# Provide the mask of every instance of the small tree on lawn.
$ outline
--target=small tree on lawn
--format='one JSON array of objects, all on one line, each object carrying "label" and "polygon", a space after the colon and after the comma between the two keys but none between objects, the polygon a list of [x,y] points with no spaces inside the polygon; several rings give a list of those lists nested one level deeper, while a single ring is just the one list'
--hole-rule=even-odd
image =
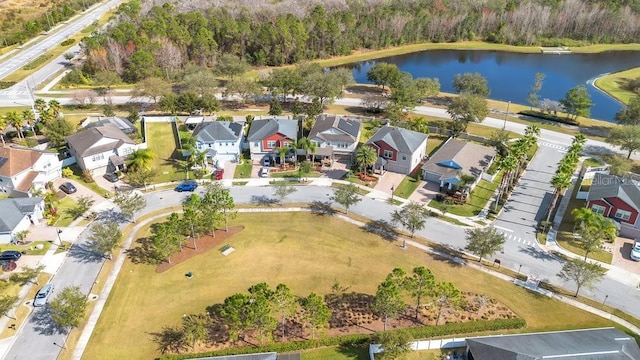
[{"label": "small tree on lawn", "polygon": [[105,255],[110,259],[112,259],[112,252],[119,244],[122,239],[122,234],[117,223],[114,221],[110,221],[104,224],[98,222],[91,227],[91,232],[88,239],[91,241],[91,246],[92,250],[101,255]]},{"label": "small tree on lawn", "polygon": [[54,300],[49,303],[49,308],[51,312],[51,318],[56,325],[68,332],[72,329],[79,326],[82,319],[85,313],[87,305],[87,297],[81,293],[79,286],[74,287],[66,287],[56,296]]},{"label": "small tree on lawn", "polygon": [[374,333],[374,341],[382,346],[383,353],[379,354],[376,354],[376,359],[391,360],[402,358],[411,350],[411,344],[410,346],[411,337],[408,332],[401,330],[395,331],[385,331]]},{"label": "small tree on lawn", "polygon": [[422,266],[413,268],[412,276],[408,276],[405,280],[405,288],[416,301],[415,314],[415,318],[417,321],[422,301],[423,299],[432,293],[435,285],[435,278],[431,271],[425,267]]},{"label": "small tree on lawn", "polygon": [[38,277],[45,267],[44,265],[38,265],[35,269],[28,266],[23,266],[21,272],[10,275],[10,280],[18,283],[22,285],[26,285],[27,283],[32,282],[39,286]]},{"label": "small tree on lawn", "polygon": [[467,238],[466,236],[467,244],[464,249],[479,257],[478,261],[482,263],[482,259],[495,253],[502,250],[505,242],[504,234],[498,232],[496,228],[488,227],[483,229],[477,228],[466,230]]},{"label": "small tree on lawn", "polygon": [[224,222],[225,231],[228,232],[228,220],[233,219],[237,216],[237,211],[235,211],[235,205],[233,197],[230,194],[229,190],[223,187],[219,182],[207,184],[206,190],[206,194],[211,194],[214,201],[215,205],[220,213],[221,220]]},{"label": "small tree on lawn", "polygon": [[358,193],[358,187],[353,184],[347,184],[349,185],[339,187],[334,190],[334,194],[331,199],[344,207],[347,214],[349,213],[349,208],[362,200]]},{"label": "small tree on lawn", "polygon": [[[415,231],[421,230],[425,227],[426,219],[430,216],[430,212],[427,210],[420,204],[414,201],[412,201],[399,210],[395,210],[392,214],[392,220],[393,222],[401,225],[410,232],[412,238],[414,237]],[[403,247],[407,246],[403,241]]]},{"label": "small tree on lawn", "polygon": [[561,270],[557,275],[562,279],[566,281],[573,281],[576,285],[576,291],[573,297],[577,297],[581,288],[586,287],[591,290],[597,282],[601,281],[604,276],[605,272],[597,263],[592,263],[579,259],[569,259],[563,266]]},{"label": "small tree on lawn", "polygon": [[300,303],[302,310],[302,316],[307,327],[309,327],[311,331],[312,339],[315,339],[315,335],[318,330],[328,326],[332,313],[322,297],[312,292],[310,295],[305,298],[300,299]]},{"label": "small tree on lawn", "polygon": [[282,205],[285,198],[289,195],[297,191],[297,189],[286,181],[282,180],[284,181],[277,181],[272,184],[272,185],[274,189],[274,196],[276,196],[281,204]]},{"label": "small tree on lawn", "polygon": [[285,336],[286,326],[286,320],[295,314],[297,307],[297,299],[296,295],[292,293],[291,289],[286,284],[278,284],[270,300],[275,313],[279,316],[282,333],[282,340]]},{"label": "small tree on lawn", "polygon": [[313,170],[313,165],[310,161],[304,160],[306,161],[301,162],[299,166],[299,171],[301,174],[306,176],[307,175]]},{"label": "small tree on lawn", "polygon": [[74,219],[81,217],[86,211],[88,211],[95,202],[91,197],[87,196],[80,196],[77,201],[77,205],[71,208],[66,210],[66,213]]},{"label": "small tree on lawn", "polygon": [[196,345],[198,342],[202,342],[206,340],[209,334],[207,329],[209,324],[209,320],[208,316],[201,314],[197,315],[195,314],[191,314],[186,316],[182,318],[182,333],[183,339],[186,343],[191,344],[192,348],[195,350]]},{"label": "small tree on lawn", "polygon": [[250,303],[251,299],[249,295],[241,293],[237,293],[226,298],[223,303],[219,314],[223,322],[227,327],[230,340],[234,343],[240,338],[251,325],[250,314]]},{"label": "small tree on lawn", "polygon": [[251,306],[251,327],[258,331],[258,338],[262,342],[271,340],[273,332],[278,327],[278,322],[272,315],[271,300],[274,292],[272,291],[267,283],[262,282],[250,287],[249,291],[251,298],[250,302]]},{"label": "small tree on lawn", "polygon": [[406,306],[403,300],[402,291],[404,287],[405,273],[402,269],[397,268],[392,271],[382,283],[378,285],[378,288],[370,308],[383,319],[383,330],[386,330],[387,323],[389,318],[395,318]]},{"label": "small tree on lawn", "polygon": [[460,295],[460,291],[453,283],[449,282],[440,282],[435,285],[434,291],[434,296],[439,306],[438,309],[435,326],[436,324],[437,326],[443,309],[450,304],[455,302],[459,299]]},{"label": "small tree on lawn", "polygon": [[15,317],[10,316],[9,314],[12,309],[19,299],[17,296],[4,295],[0,297],[0,316],[6,316],[10,318],[15,320]]},{"label": "small tree on lawn", "polygon": [[133,216],[136,212],[141,210],[146,207],[146,200],[137,192],[127,190],[117,192],[113,200],[116,205],[120,208],[122,214],[125,218],[129,218],[131,221],[135,223]]}]

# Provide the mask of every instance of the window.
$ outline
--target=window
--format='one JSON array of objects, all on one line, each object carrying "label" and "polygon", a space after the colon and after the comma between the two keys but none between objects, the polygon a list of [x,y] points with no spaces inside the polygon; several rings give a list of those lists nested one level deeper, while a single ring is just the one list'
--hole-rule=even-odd
[{"label": "window", "polygon": [[591,210],[595,213],[603,215],[605,211],[605,207],[603,206],[594,204],[594,205],[591,206]]},{"label": "window", "polygon": [[615,218],[621,219],[627,221],[631,218],[630,217],[631,213],[628,211],[618,209],[615,214]]},{"label": "window", "polygon": [[254,142],[254,146],[256,146],[256,147],[260,145],[260,143],[258,142]]},{"label": "window", "polygon": [[101,154],[97,154],[92,157],[92,161],[97,161],[102,160],[104,159],[104,155],[102,152]]},{"label": "window", "polygon": [[275,148],[276,146],[276,141],[267,141],[267,147],[270,148]]},{"label": "window", "polygon": [[388,150],[384,150],[383,156],[384,158],[388,158],[388,159],[392,158],[393,154],[392,151]]},{"label": "window", "polygon": [[406,155],[403,154],[402,156],[402,160],[406,160]]}]

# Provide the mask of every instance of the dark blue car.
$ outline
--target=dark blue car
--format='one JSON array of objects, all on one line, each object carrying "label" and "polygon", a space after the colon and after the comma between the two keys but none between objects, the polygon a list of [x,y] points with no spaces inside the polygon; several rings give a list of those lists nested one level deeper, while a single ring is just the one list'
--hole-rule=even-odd
[{"label": "dark blue car", "polygon": [[191,192],[195,190],[198,186],[196,181],[191,180],[187,180],[179,184],[175,189],[175,191],[180,192],[187,191]]}]

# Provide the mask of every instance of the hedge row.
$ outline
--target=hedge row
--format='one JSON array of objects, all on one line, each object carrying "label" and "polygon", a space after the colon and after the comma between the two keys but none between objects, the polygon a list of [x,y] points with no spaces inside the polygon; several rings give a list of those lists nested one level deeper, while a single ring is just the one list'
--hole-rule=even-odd
[{"label": "hedge row", "polygon": [[67,39],[63,41],[62,41],[60,45],[63,46],[67,46],[75,43],[75,39],[71,38]]},{"label": "hedge row", "polygon": [[577,121],[566,117],[562,117],[537,111],[528,110],[524,110],[519,112],[519,114],[533,117],[552,121],[566,124],[571,125],[578,126],[581,124]]},{"label": "hedge row", "polygon": [[32,70],[37,68],[52,58],[54,56],[51,54],[45,54],[41,56],[40,56],[23,67],[24,70]]},{"label": "hedge row", "polygon": [[16,82],[10,81],[0,81],[0,89],[5,89],[10,87],[16,84]]},{"label": "hedge row", "polygon": [[[335,336],[308,341],[294,341],[282,343],[276,343],[254,347],[247,347],[233,348],[217,351],[194,354],[189,354],[165,355],[160,358],[163,360],[178,360],[199,357],[206,357],[271,352],[287,352],[303,350],[329,346],[362,346],[370,343],[371,339],[371,334],[355,334],[351,335]],[[526,325],[526,320],[519,318],[513,318],[511,319],[481,320],[466,322],[451,323],[435,326],[425,326],[421,327],[390,330],[388,331],[405,331],[414,339],[419,339],[481,332],[524,328]]]}]

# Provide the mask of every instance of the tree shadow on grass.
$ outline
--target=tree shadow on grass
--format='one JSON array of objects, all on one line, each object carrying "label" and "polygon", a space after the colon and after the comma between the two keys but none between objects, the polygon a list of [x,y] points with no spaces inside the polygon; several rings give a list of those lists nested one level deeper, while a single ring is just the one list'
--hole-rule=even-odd
[{"label": "tree shadow on grass", "polygon": [[377,220],[372,220],[367,223],[363,227],[364,231],[378,235],[389,241],[394,241],[399,239],[399,235],[393,224],[383,219]]},{"label": "tree shadow on grass", "polygon": [[159,263],[157,259],[154,256],[151,238],[146,237],[135,240],[138,246],[130,248],[126,252],[127,256],[130,258],[132,263],[136,264],[140,264],[155,265]]},{"label": "tree shadow on grass", "polygon": [[460,256],[461,255],[459,251],[448,245],[442,244],[431,244],[432,251],[430,253],[434,260],[444,262],[453,267],[460,267],[468,262]]},{"label": "tree shadow on grass", "polygon": [[312,202],[309,206],[309,208],[313,214],[318,215],[326,215],[333,216],[338,212],[331,206],[331,202],[327,202],[317,201],[317,200]]}]

